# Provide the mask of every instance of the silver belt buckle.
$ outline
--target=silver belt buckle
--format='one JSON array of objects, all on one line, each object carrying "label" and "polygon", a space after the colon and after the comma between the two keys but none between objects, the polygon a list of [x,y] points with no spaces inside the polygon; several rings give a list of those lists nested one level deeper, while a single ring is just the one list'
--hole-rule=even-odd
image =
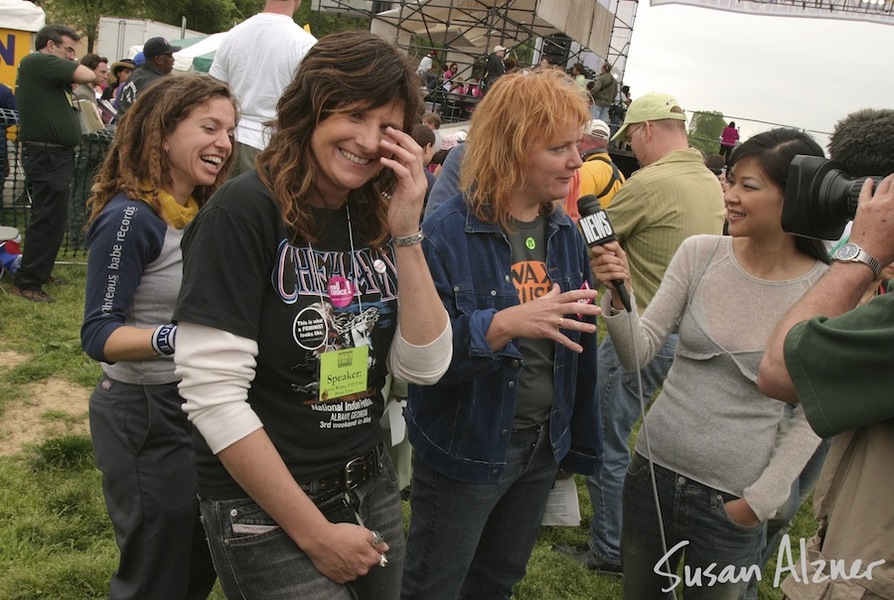
[{"label": "silver belt buckle", "polygon": [[360,456],[349,461],[344,467],[345,477],[345,488],[349,490],[355,488],[361,482],[354,482],[353,480],[354,468],[355,464],[364,461],[368,456]]}]

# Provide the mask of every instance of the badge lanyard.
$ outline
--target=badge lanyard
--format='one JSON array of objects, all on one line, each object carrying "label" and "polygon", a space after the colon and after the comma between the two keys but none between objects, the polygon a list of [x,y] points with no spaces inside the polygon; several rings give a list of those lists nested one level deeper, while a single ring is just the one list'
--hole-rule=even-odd
[{"label": "badge lanyard", "polygon": [[[324,351],[319,357],[319,401],[324,402],[367,390],[369,346],[363,345],[339,350]],[[351,297],[358,297],[359,315],[363,314],[362,297],[353,275],[354,269],[355,249],[350,209],[346,202],[345,206],[351,251],[349,271],[347,279],[351,289]],[[308,240],[308,245],[316,273],[320,273],[316,252]],[[321,306],[325,306],[326,301],[321,288],[320,293]],[[327,280],[327,289],[330,281]]]}]

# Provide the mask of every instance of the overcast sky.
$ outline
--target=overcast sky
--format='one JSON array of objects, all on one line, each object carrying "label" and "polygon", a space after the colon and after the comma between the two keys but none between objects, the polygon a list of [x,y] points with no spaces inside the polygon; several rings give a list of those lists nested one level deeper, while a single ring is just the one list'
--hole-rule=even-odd
[{"label": "overcast sky", "polygon": [[825,148],[827,137],[813,132],[831,132],[837,120],[859,108],[894,108],[894,83],[890,75],[890,61],[894,53],[894,26],[831,20],[757,16],[679,5],[649,6],[645,0],[639,3],[624,80],[630,86],[632,98],[650,91],[661,91],[674,95],[686,110],[717,110],[739,125],[744,138],[773,126],[745,121],[751,119],[808,129]]}]

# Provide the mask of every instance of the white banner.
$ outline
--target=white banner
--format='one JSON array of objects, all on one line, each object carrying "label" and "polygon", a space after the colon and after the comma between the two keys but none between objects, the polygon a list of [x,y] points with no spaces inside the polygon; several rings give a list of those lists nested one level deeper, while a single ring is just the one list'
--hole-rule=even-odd
[{"label": "white banner", "polygon": [[755,15],[860,21],[894,26],[894,13],[892,7],[892,0],[813,0],[808,3],[798,0],[650,0],[650,6],[657,6],[671,4],[679,4]]}]

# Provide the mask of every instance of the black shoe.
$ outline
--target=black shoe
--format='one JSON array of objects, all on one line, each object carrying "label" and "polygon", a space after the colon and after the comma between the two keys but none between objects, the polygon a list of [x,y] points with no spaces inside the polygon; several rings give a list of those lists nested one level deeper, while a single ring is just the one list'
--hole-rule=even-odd
[{"label": "black shoe", "polygon": [[556,552],[570,557],[583,565],[589,570],[603,574],[616,577],[622,577],[622,571],[621,565],[608,562],[601,559],[592,551],[587,543],[576,546],[554,544],[552,549]]},{"label": "black shoe", "polygon": [[13,286],[11,289],[12,293],[34,303],[51,303],[55,302],[55,299],[47,294],[41,289],[24,289]]}]

